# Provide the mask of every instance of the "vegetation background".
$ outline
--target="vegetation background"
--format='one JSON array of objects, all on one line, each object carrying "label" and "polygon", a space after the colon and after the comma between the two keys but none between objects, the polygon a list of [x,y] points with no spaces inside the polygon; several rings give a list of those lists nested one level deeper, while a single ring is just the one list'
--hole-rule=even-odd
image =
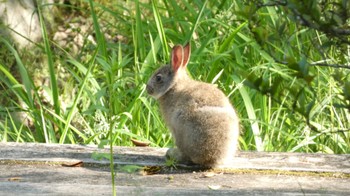
[{"label": "vegetation background", "polygon": [[[194,79],[216,84],[224,91],[238,111],[243,129],[240,140],[241,150],[338,153],[350,153],[350,46],[350,3],[346,0],[310,0],[306,1],[288,0],[261,0],[185,1],[179,0],[102,1],[71,1],[38,6],[36,11],[39,15],[43,40],[28,50],[17,49],[11,38],[1,35],[0,45],[0,141],[97,144],[132,145],[131,138],[149,142],[151,146],[168,147],[173,145],[171,137],[160,116],[157,104],[145,93],[145,84],[154,70],[169,61],[169,52],[174,44],[192,43],[192,56],[187,69]],[[41,13],[46,9],[53,9],[53,21]]]}]

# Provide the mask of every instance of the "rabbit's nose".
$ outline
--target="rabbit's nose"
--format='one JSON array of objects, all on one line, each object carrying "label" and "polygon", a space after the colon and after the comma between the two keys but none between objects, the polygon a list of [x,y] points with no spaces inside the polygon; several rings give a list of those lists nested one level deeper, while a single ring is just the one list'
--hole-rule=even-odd
[{"label": "rabbit's nose", "polygon": [[146,88],[148,94],[153,94],[154,90],[150,85],[147,85]]}]

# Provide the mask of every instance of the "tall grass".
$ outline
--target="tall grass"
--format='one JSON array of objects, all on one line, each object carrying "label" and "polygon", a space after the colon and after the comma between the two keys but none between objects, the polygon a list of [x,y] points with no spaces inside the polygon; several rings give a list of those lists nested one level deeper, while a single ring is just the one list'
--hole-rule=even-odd
[{"label": "tall grass", "polygon": [[[239,0],[233,0],[216,3],[209,1],[153,1],[133,1],[109,3],[78,3],[76,9],[82,12],[89,10],[88,16],[92,19],[93,31],[97,45],[85,44],[80,55],[72,56],[63,48],[58,47],[49,36],[45,36],[42,51],[48,60],[51,86],[44,89],[52,96],[53,104],[43,103],[38,89],[27,72],[30,66],[6,40],[1,39],[9,52],[15,56],[21,80],[17,79],[2,62],[0,65],[1,83],[11,97],[10,105],[1,107],[0,140],[5,141],[100,144],[107,141],[111,145],[132,145],[131,138],[150,142],[152,146],[165,147],[173,145],[170,134],[162,121],[156,102],[145,93],[145,84],[154,70],[163,64],[168,63],[170,49],[174,44],[192,42],[192,55],[188,68],[193,78],[215,84],[227,94],[239,113],[243,130],[241,134],[240,143],[241,150],[308,152],[350,153],[350,134],[348,130],[350,126],[350,115],[348,109],[338,107],[344,88],[331,77],[339,72],[331,68],[311,66],[312,62],[336,59],[340,58],[349,60],[349,54],[339,54],[336,48],[328,49],[323,57],[315,43],[327,42],[327,37],[319,32],[301,27],[289,19],[282,9],[267,7],[257,10]],[[54,64],[61,64],[70,75],[71,79],[62,83],[73,85],[76,92],[71,100],[65,100],[67,108],[59,107],[63,91],[54,81],[61,81]],[[14,115],[14,111],[20,111],[29,116],[34,125],[17,122]],[[106,28],[125,39],[114,41],[106,38]],[[64,56],[56,56],[52,49],[60,51]],[[349,74],[348,70],[341,70],[343,77]],[[42,28],[45,35],[45,26],[42,22]]]}]

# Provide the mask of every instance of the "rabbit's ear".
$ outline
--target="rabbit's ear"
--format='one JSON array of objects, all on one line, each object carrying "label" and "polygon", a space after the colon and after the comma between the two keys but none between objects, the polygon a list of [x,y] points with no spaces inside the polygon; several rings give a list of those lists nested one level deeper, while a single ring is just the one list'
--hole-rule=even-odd
[{"label": "rabbit's ear", "polygon": [[177,45],[173,47],[171,55],[171,65],[175,73],[181,66],[182,66],[184,57],[183,47],[181,45]]},{"label": "rabbit's ear", "polygon": [[183,62],[182,66],[185,67],[186,67],[189,61],[191,53],[191,50],[190,43],[187,43],[184,48],[183,51],[184,56],[183,57]]}]

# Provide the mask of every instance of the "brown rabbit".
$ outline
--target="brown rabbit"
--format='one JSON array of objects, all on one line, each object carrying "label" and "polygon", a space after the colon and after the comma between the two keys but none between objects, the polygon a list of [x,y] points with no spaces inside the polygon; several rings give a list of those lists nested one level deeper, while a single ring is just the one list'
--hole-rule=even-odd
[{"label": "brown rabbit", "polygon": [[234,109],[223,92],[211,84],[193,80],[187,74],[186,67],[190,58],[190,45],[188,44],[184,47],[177,45],[172,49],[170,65],[166,65],[158,69],[149,80],[147,86],[147,92],[159,101],[161,111],[165,120],[173,135],[177,148],[172,148],[167,151],[167,157],[173,157],[180,162],[198,164],[205,167],[217,167],[227,165],[236,152],[239,133],[239,119]]}]

